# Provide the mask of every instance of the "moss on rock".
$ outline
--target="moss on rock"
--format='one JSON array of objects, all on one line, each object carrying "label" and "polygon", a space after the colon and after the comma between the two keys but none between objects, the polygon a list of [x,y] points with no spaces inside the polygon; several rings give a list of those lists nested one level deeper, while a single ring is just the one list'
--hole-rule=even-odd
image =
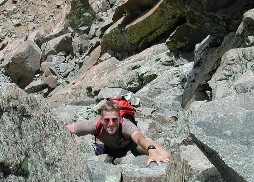
[{"label": "moss on rock", "polygon": [[179,2],[163,1],[153,13],[144,19],[138,22],[128,26],[124,29],[120,30],[118,26],[113,29],[102,38],[102,53],[103,53],[110,49],[117,51],[121,51],[132,52],[145,47],[145,46],[150,45],[156,41],[161,35],[169,31],[173,30],[177,23],[184,15],[185,7]]}]

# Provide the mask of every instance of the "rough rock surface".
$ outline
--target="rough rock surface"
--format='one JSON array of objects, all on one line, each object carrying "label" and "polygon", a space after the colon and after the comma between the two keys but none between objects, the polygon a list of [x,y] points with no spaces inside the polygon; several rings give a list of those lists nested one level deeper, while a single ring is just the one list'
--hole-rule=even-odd
[{"label": "rough rock surface", "polygon": [[[54,118],[52,113],[48,107],[41,101],[40,97],[32,96],[27,95],[25,92],[12,83],[0,83],[0,101],[1,128],[0,141],[1,145],[0,162],[0,179],[6,181],[38,181],[36,180],[47,181],[55,180],[60,181],[63,179],[70,181],[76,180],[81,181],[90,181],[87,168],[78,149],[78,146],[70,139],[70,135],[63,126],[58,123]],[[80,163],[77,167],[76,163]]]},{"label": "rough rock surface", "polygon": [[[205,104],[200,104],[198,107],[191,109],[192,114],[189,119],[190,123],[190,131],[197,139],[200,146],[209,159],[214,163],[215,163],[219,170],[224,170],[222,174],[227,181],[252,181],[254,172],[254,164],[252,160],[254,151],[253,150],[254,145],[253,140],[254,132],[252,126],[254,113],[253,106],[253,94],[244,93],[236,96],[227,97],[218,101],[219,100],[212,101]],[[226,167],[224,163],[228,164]]]},{"label": "rough rock surface", "polygon": [[41,55],[42,53],[39,47],[32,41],[28,41],[24,43],[17,46],[11,53],[7,54],[5,60],[2,64],[5,69],[6,75],[8,75],[13,81],[15,83],[21,88],[23,88],[28,85],[39,72]]}]

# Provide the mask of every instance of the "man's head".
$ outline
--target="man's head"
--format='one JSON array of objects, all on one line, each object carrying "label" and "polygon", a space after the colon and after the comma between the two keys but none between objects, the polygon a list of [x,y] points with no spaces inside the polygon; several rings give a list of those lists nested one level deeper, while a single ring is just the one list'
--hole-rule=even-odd
[{"label": "man's head", "polygon": [[104,127],[104,128],[108,134],[112,135],[116,134],[119,128],[120,118],[121,120],[120,113],[120,109],[118,105],[112,101],[107,101],[101,106],[100,110],[101,114],[102,123]]}]

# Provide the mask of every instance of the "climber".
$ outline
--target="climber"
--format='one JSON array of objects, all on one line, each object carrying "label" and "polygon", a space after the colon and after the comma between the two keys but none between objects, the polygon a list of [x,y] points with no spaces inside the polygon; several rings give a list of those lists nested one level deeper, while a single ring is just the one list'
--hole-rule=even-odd
[{"label": "climber", "polygon": [[156,162],[158,165],[161,162],[168,162],[171,158],[171,153],[165,148],[154,140],[146,138],[144,136],[135,124],[129,120],[120,116],[120,108],[118,104],[114,102],[109,100],[102,105],[100,109],[100,119],[89,120],[85,122],[79,122],[67,124],[66,126],[71,133],[79,136],[83,136],[89,134],[95,135],[102,143],[97,145],[95,151],[96,155],[107,154],[115,159],[116,158],[122,157],[127,154],[128,151],[131,151],[133,155],[137,156],[140,155],[148,155],[149,157],[146,166],[149,166],[151,162]]}]

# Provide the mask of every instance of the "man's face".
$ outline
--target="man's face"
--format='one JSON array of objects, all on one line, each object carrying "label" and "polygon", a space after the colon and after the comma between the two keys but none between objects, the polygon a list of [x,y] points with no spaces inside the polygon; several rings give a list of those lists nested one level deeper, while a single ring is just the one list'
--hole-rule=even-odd
[{"label": "man's face", "polygon": [[115,111],[111,111],[107,112],[108,111],[102,111],[102,123],[104,127],[104,128],[109,135],[112,135],[116,134],[119,128],[120,118],[119,113]]}]

